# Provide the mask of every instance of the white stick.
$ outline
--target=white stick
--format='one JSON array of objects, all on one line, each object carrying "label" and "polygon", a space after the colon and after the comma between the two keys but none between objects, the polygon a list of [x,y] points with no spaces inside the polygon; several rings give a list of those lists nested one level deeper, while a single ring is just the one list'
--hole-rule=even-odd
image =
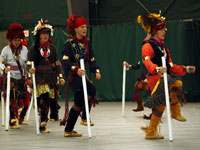
[{"label": "white stick", "polygon": [[[35,114],[36,128],[36,133],[39,134],[40,134],[39,127],[39,123],[38,110],[37,105],[36,90],[36,84],[35,77],[35,73],[32,74],[33,86],[33,93],[35,108]],[[32,68],[34,68],[34,62],[32,62]]]},{"label": "white stick", "polygon": [[[126,65],[123,65],[123,76],[122,89],[122,115],[124,118],[125,114],[125,92],[126,78]],[[122,63],[124,64],[127,62],[125,61]]]},{"label": "white stick", "polygon": [[9,126],[10,112],[9,108],[10,104],[9,105],[10,101],[10,71],[8,71],[7,76],[7,84],[6,99],[6,115],[5,126],[5,130],[8,131]]},{"label": "white stick", "polygon": [[5,116],[4,111],[5,111],[4,108],[4,103],[3,90],[1,93],[1,97],[2,111],[2,125],[4,128],[5,124],[5,117],[4,114]]},{"label": "white stick", "polygon": [[28,109],[25,121],[29,121],[31,110],[33,103],[33,96],[31,96],[31,99]]},{"label": "white stick", "polygon": [[[87,125],[88,129],[88,133],[89,137],[92,137],[91,133],[90,122],[90,118],[88,104],[88,96],[87,92],[86,79],[84,74],[82,77],[82,81],[84,93],[85,107],[86,113]],[[80,65],[81,69],[85,70],[84,61],[84,59],[80,59]]]},{"label": "white stick", "polygon": [[[164,80],[165,94],[166,101],[167,113],[168,126],[169,132],[169,141],[173,141],[172,129],[171,118],[170,108],[169,99],[168,83],[167,77],[167,73],[164,73]],[[166,67],[166,61],[164,55],[162,58],[162,66],[165,67]]]}]

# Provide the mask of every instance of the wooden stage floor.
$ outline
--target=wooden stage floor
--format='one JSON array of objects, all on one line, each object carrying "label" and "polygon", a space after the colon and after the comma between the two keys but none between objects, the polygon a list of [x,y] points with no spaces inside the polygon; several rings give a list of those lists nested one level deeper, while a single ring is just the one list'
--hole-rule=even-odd
[{"label": "wooden stage floor", "polygon": [[[169,142],[168,137],[168,133],[167,116],[165,111],[162,119],[163,123],[161,126],[161,134],[166,138],[162,140],[145,140],[144,138],[145,134],[139,127],[144,126],[149,122],[142,118],[144,114],[149,114],[150,110],[145,107],[145,111],[139,112],[133,112],[132,109],[136,107],[136,103],[130,102],[126,102],[125,113],[126,117],[121,117],[121,102],[100,102],[92,111],[91,115],[92,121],[95,125],[92,129],[92,138],[88,137],[87,127],[80,125],[80,118],[79,118],[75,127],[75,130],[83,134],[83,137],[69,138],[63,137],[64,130],[64,126],[60,127],[58,122],[48,122],[47,127],[53,132],[49,133],[43,133],[39,135],[36,135],[35,123],[34,116],[34,109],[32,109],[30,118],[29,125],[25,126],[20,126],[20,129],[9,129],[9,131],[4,131],[4,127],[0,127],[0,150],[57,150],[66,149],[70,150],[74,149],[81,150],[200,150],[200,103],[189,103],[182,108],[182,112],[183,116],[187,118],[187,122],[179,122],[175,120],[172,120],[173,134],[174,139],[173,142]],[[62,107],[60,113],[60,118],[64,117],[63,116],[64,110],[64,102],[59,102]],[[70,102],[70,107],[72,104]],[[1,117],[1,110],[0,115]],[[1,125],[1,118],[0,123]]]}]

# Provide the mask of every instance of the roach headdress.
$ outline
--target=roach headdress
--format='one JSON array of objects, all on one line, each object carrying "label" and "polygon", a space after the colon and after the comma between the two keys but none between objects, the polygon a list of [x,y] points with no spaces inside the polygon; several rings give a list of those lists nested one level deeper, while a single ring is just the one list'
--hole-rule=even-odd
[{"label": "roach headdress", "polygon": [[165,21],[165,17],[161,16],[159,12],[159,14],[153,13],[149,13],[147,14],[139,15],[137,18],[137,22],[142,25],[142,27],[145,31],[149,33],[153,33],[156,32],[156,31],[166,27]]}]

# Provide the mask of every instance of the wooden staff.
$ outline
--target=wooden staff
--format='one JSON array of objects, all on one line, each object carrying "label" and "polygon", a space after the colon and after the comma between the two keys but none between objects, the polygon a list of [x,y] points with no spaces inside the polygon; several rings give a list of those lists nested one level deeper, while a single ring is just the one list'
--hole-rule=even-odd
[{"label": "wooden staff", "polygon": [[[35,114],[36,128],[36,133],[39,134],[40,134],[39,127],[39,122],[38,111],[37,104],[36,89],[36,84],[35,77],[35,73],[32,74],[33,86],[33,94],[35,109]],[[34,62],[32,62],[32,68],[34,68]]]},{"label": "wooden staff", "polygon": [[[169,99],[168,83],[167,76],[167,72],[165,72],[164,74],[163,72],[164,78],[164,82],[165,94],[167,111],[168,128],[169,130],[169,141],[173,141],[172,129],[171,118],[170,108]],[[162,58],[162,66],[165,67],[166,67],[166,60],[164,55]]]},{"label": "wooden staff", "polygon": [[[86,113],[87,125],[88,129],[88,133],[89,137],[92,137],[91,133],[90,122],[90,118],[88,104],[88,96],[87,92],[86,79],[84,74],[82,77],[82,81],[84,93],[85,107]],[[85,70],[84,61],[84,59],[80,59],[80,65],[81,69]]]},{"label": "wooden staff", "polygon": [[[10,71],[8,71],[7,76],[7,84],[6,99],[6,115],[5,126],[5,130],[8,131],[9,126],[10,112],[9,108],[10,104]],[[9,65],[8,68],[10,68]]]},{"label": "wooden staff", "polygon": [[25,121],[29,121],[31,110],[33,103],[33,96],[31,96],[31,100],[28,108],[26,117]]},{"label": "wooden staff", "polygon": [[1,97],[2,111],[2,127],[6,126],[5,125],[5,117],[4,114],[5,116],[4,111],[5,111],[4,108],[4,101],[3,90],[1,93]]},{"label": "wooden staff", "polygon": [[123,75],[122,88],[122,115],[124,118],[125,114],[125,93],[126,79],[126,64],[125,66],[126,61],[124,61],[123,64]]}]

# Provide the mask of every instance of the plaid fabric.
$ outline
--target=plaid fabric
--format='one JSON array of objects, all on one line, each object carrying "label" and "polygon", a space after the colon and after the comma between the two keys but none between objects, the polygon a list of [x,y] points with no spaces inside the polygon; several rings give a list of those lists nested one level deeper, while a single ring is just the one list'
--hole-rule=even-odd
[{"label": "plaid fabric", "polygon": [[[155,86],[156,90],[155,88],[154,91],[152,95],[148,98],[144,104],[145,107],[151,108],[155,108],[155,107],[160,105],[161,104],[166,105],[165,96],[164,82],[164,78],[162,77],[159,78],[161,79],[157,82],[160,82],[158,86]],[[176,77],[168,76],[168,87],[172,84],[177,80],[180,78]]]}]

